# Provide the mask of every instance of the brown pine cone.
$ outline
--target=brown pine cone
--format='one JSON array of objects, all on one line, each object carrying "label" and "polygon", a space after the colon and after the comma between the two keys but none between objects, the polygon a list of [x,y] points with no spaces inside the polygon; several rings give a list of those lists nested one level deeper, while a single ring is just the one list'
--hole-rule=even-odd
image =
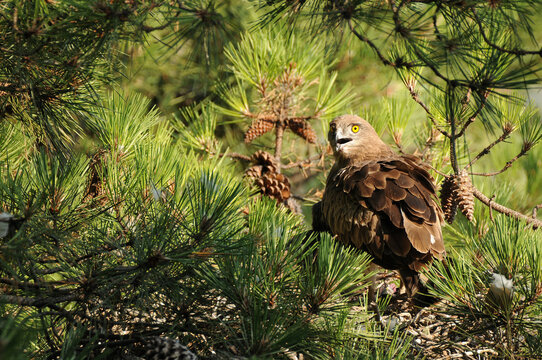
[{"label": "brown pine cone", "polygon": [[269,153],[261,150],[259,150],[253,154],[251,158],[251,162],[256,166],[258,165],[262,166],[262,173],[271,172],[277,172],[277,167],[275,157]]},{"label": "brown pine cone", "polygon": [[98,149],[94,154],[91,159],[89,165],[89,177],[88,179],[85,198],[88,200],[104,195],[104,182],[102,170],[104,164],[106,160],[106,151],[102,149]]},{"label": "brown pine cone", "polygon": [[266,195],[281,202],[289,198],[291,194],[290,191],[290,185],[287,177],[282,174],[278,174],[273,172],[267,172],[261,177],[256,180],[255,183],[260,189],[261,192]]},{"label": "brown pine cone", "polygon": [[474,203],[473,186],[470,178],[466,170],[459,173],[456,179],[456,196],[459,208],[463,214],[470,221],[474,221]]},{"label": "brown pine cone", "polygon": [[249,167],[245,172],[245,176],[251,178],[256,179],[261,177],[263,170],[263,166],[261,165],[254,165],[256,166]]},{"label": "brown pine cone", "polygon": [[453,175],[446,176],[441,184],[440,197],[441,204],[445,219],[448,223],[452,224],[454,220],[457,211],[458,201],[456,193],[457,185],[455,180],[456,176],[452,174]]},{"label": "brown pine cone", "polygon": [[266,119],[260,119],[253,122],[245,134],[244,139],[245,143],[249,143],[258,137],[273,129],[275,125],[273,121]]},{"label": "brown pine cone", "polygon": [[316,143],[317,137],[315,132],[311,125],[307,121],[303,119],[290,119],[287,124],[290,129],[296,134],[306,140],[310,143]]}]

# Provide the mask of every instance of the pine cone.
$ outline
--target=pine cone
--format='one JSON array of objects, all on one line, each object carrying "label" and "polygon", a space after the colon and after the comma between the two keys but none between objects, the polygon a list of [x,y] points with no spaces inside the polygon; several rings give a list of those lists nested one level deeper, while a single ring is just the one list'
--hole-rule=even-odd
[{"label": "pine cone", "polygon": [[445,219],[448,223],[452,224],[454,220],[457,211],[458,201],[456,194],[457,185],[455,180],[456,176],[454,175],[446,176],[441,185],[440,198],[441,204]]},{"label": "pine cone", "polygon": [[263,170],[263,166],[261,165],[254,165],[256,166],[249,167],[245,172],[245,176],[250,178],[257,179],[261,177]]},{"label": "pine cone", "polygon": [[264,173],[268,172],[272,172],[277,173],[277,168],[276,161],[273,155],[265,151],[259,150],[252,155],[251,160],[252,163],[257,166],[258,165],[262,166],[261,172]]},{"label": "pine cone", "polygon": [[196,360],[197,356],[193,353],[185,346],[183,345],[177,340],[164,337],[154,337],[149,340],[145,343],[145,347],[148,349],[145,355],[145,359],[158,360],[158,359],[171,360]]},{"label": "pine cone", "polygon": [[459,208],[461,211],[470,222],[474,220],[473,212],[474,214],[474,203],[473,186],[470,178],[466,171],[462,171],[456,178],[456,196]]},{"label": "pine cone", "polygon": [[282,174],[278,174],[273,172],[268,172],[261,177],[256,180],[255,183],[260,189],[262,193],[272,198],[282,202],[289,198],[291,194],[290,191],[290,185],[287,177]]},{"label": "pine cone", "polygon": [[89,176],[87,186],[85,199],[88,200],[98,197],[104,194],[104,186],[101,172],[103,164],[106,160],[106,151],[100,148],[92,157],[89,164]]},{"label": "pine cone", "polygon": [[317,137],[315,132],[311,125],[307,121],[303,119],[290,119],[287,125],[294,133],[308,141],[310,143],[316,143]]},{"label": "pine cone", "polygon": [[245,134],[244,139],[245,143],[249,143],[258,137],[273,129],[275,125],[273,121],[266,119],[260,119],[253,122]]}]

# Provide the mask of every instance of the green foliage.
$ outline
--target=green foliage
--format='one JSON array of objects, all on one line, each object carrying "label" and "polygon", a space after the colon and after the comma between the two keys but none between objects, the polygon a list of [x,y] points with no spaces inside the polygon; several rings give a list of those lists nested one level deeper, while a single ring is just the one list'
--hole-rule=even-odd
[{"label": "green foliage", "polygon": [[96,89],[118,79],[117,73],[122,69],[121,59],[124,51],[130,44],[147,42],[149,34],[169,30],[161,36],[160,46],[155,48],[158,53],[167,54],[178,49],[191,40],[192,53],[197,55],[194,59],[210,64],[220,57],[222,46],[245,27],[242,16],[234,16],[233,12],[246,12],[247,7],[227,1],[190,1],[181,3],[165,1],[81,1],[77,0],[45,1],[41,0],[29,1],[10,0],[0,6],[0,42],[5,45],[0,56],[1,67],[0,74],[0,114],[25,124],[28,132],[34,134],[40,143],[66,151],[83,131],[78,121],[67,112],[89,111],[89,105],[93,102]]},{"label": "green foliage", "polygon": [[97,108],[92,110],[94,117],[93,122],[89,124],[93,129],[93,132],[98,138],[101,147],[112,152],[116,152],[122,156],[128,156],[132,155],[137,145],[141,144],[146,135],[151,128],[157,125],[159,119],[157,110],[148,111],[149,101],[145,99],[139,94],[130,95],[123,99],[123,95],[114,93],[102,96],[103,101],[99,104]]},{"label": "green foliage", "polygon": [[238,44],[228,46],[225,53],[230,63],[230,70],[234,74],[237,85],[232,88],[224,87],[219,94],[229,106],[221,109],[224,114],[240,119],[251,120],[261,115],[277,113],[283,107],[284,117],[293,116],[328,119],[344,112],[353,100],[354,95],[348,85],[338,91],[333,91],[337,76],[334,72],[328,74],[333,63],[322,44],[302,35],[289,34],[276,27],[264,31],[246,33]]},{"label": "green foliage", "polygon": [[450,253],[446,264],[438,264],[428,272],[435,294],[450,301],[440,310],[449,313],[456,313],[465,316],[460,325],[466,328],[473,326],[485,326],[492,331],[492,338],[482,337],[480,341],[498,341],[497,349],[502,356],[516,354],[528,357],[539,353],[532,351],[532,338],[542,330],[540,326],[540,311],[542,304],[541,290],[542,286],[542,255],[540,251],[542,239],[538,231],[529,227],[524,223],[499,214],[493,222],[480,221],[477,225],[459,221],[457,234],[461,234],[465,247]]},{"label": "green foliage", "polygon": [[[320,197],[329,164],[325,135],[329,118],[360,108],[386,142],[395,143],[398,152],[416,153],[442,173],[470,171],[475,186],[498,202],[528,212],[542,201],[540,167],[541,120],[537,110],[523,99],[523,90],[540,78],[538,12],[541,5],[531,1],[247,1],[214,0],[196,1],[9,0],[0,7],[0,358],[76,359],[144,356],[148,340],[156,336],[176,338],[203,358],[273,358],[402,359],[424,356],[406,329],[411,323],[393,327],[375,314],[364,296],[370,276],[368,255],[341,245],[329,236],[311,234],[306,219],[258,193],[242,177],[235,159],[247,162],[247,151],[274,149],[278,168],[290,181],[292,197],[309,205]],[[540,231],[476,202],[474,224],[460,214],[454,224],[443,228],[449,258],[427,270],[431,292],[445,301],[430,310],[458,323],[451,336],[475,338],[478,344],[495,347],[499,357],[535,357],[541,355],[542,260]],[[248,148],[241,140],[247,128],[262,119],[288,132],[258,137]],[[388,311],[398,298],[386,297],[377,303],[381,312]],[[310,141],[314,129],[316,147],[294,136]]]},{"label": "green foliage", "polygon": [[367,283],[372,274],[368,269],[370,258],[366,253],[358,254],[356,250],[352,249],[346,249],[339,243],[325,235],[317,244],[317,256],[313,259],[309,258],[306,263],[304,276],[300,280],[300,287],[303,295],[306,297],[307,307],[310,312],[317,313],[334,309],[321,306],[325,304],[333,305],[334,300],[340,299],[346,296],[361,292]]},{"label": "green foliage", "polygon": [[[0,356],[4,359],[11,359],[16,360],[29,358],[22,352],[31,340],[33,334],[27,329],[24,330],[18,326],[15,319],[10,317],[2,317],[0,320],[0,327],[2,330],[0,334]],[[6,310],[2,309],[4,313]]]},{"label": "green foliage", "polygon": [[[363,290],[370,275],[367,271],[368,256],[346,249],[326,235],[315,246],[300,215],[294,215],[271,200],[253,198],[241,178],[231,173],[232,163],[222,158],[198,155],[191,149],[201,127],[180,128],[179,135],[192,131],[192,138],[175,137],[169,128],[158,123],[155,109],[143,111],[145,103],[139,96],[112,96],[101,102],[91,125],[97,129],[97,148],[89,161],[83,156],[72,156],[67,162],[44,151],[34,151],[15,173],[5,164],[0,182],[3,211],[13,215],[19,224],[1,242],[0,280],[21,285],[10,289],[9,296],[29,305],[26,311],[14,315],[11,323],[17,327],[31,320],[36,334],[35,346],[26,350],[35,358],[53,354],[66,358],[108,357],[137,351],[145,338],[157,333],[177,337],[204,355],[260,357],[285,357],[288,351],[300,352],[318,358],[327,358],[336,348],[334,330],[325,325],[350,308],[349,298]],[[357,332],[347,335],[354,343],[365,344],[365,338],[384,335],[376,333]],[[8,326],[6,335],[18,333]]]},{"label": "green foliage", "polygon": [[172,127],[179,133],[178,138],[183,147],[197,150],[201,150],[213,153],[217,151],[218,144],[216,139],[215,132],[217,125],[217,115],[210,103],[202,103],[197,110],[195,107],[186,107],[181,110],[182,119],[176,117]]}]

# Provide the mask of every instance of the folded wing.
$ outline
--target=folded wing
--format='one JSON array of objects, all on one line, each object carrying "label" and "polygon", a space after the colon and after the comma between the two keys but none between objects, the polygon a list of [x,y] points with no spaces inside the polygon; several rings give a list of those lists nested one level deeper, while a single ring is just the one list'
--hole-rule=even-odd
[{"label": "folded wing", "polygon": [[[349,166],[340,170],[332,180],[337,188],[342,190],[350,199],[358,204],[360,211],[370,210],[380,219],[382,246],[387,246],[396,258],[410,258],[405,260],[413,270],[417,271],[434,256],[441,259],[445,256],[445,252],[441,230],[442,211],[435,200],[436,190],[431,176],[414,156],[405,156],[397,158],[377,161],[370,161],[358,166]],[[375,244],[364,244],[370,249]]]}]

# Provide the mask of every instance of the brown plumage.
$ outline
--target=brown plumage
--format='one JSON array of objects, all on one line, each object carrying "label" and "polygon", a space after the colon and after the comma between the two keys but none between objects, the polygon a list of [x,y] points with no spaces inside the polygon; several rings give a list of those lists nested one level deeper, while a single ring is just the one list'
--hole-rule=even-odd
[{"label": "brown plumage", "polygon": [[328,138],[333,149],[336,161],[328,176],[323,200],[313,207],[313,228],[317,231],[329,231],[343,243],[366,251],[372,255],[375,263],[387,269],[398,270],[403,280],[408,295],[412,296],[420,287],[418,271],[430,263],[434,257],[441,259],[446,256],[441,231],[442,212],[435,200],[436,190],[432,178],[418,158],[410,155],[398,155],[380,139],[369,123],[357,116],[343,115],[331,121]]}]

